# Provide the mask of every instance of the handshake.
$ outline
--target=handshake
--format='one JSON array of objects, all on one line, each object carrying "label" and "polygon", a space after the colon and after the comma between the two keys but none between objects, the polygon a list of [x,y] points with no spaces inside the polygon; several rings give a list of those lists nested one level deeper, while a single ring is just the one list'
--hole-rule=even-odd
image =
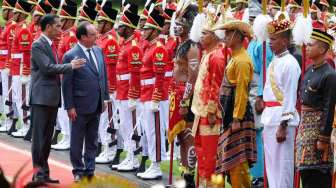
[{"label": "handshake", "polygon": [[83,66],[84,66],[85,62],[86,64],[86,59],[84,58],[80,58],[80,59],[77,57],[75,57],[70,63],[72,67],[72,69],[77,69]]}]

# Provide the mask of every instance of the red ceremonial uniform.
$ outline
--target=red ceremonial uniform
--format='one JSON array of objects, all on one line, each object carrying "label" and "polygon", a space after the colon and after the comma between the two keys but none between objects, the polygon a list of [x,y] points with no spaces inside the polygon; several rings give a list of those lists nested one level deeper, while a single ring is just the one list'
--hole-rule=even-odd
[{"label": "red ceremonial uniform", "polygon": [[[195,115],[195,120],[193,126],[193,134],[195,137],[195,147],[198,157],[198,172],[201,177],[208,179],[210,179],[211,175],[215,172],[216,159],[217,145],[220,132],[221,120],[221,114],[218,96],[219,96],[219,91],[224,74],[225,63],[222,49],[218,48],[204,54],[201,62],[197,79],[195,86],[192,104],[192,111]],[[208,114],[210,113],[215,114],[217,118],[214,125],[210,125],[208,121]]]},{"label": "red ceremonial uniform", "polygon": [[76,37],[76,30],[75,26],[74,26],[69,29],[70,30],[64,31],[63,31],[62,35],[61,35],[58,47],[58,56],[60,60],[61,63],[63,58],[63,57],[65,53],[73,47],[77,42],[78,41]]},{"label": "red ceremonial uniform", "polygon": [[141,69],[141,96],[140,101],[143,102],[150,101],[159,102],[163,100],[163,91],[165,75],[165,67],[167,63],[168,59],[167,51],[163,45],[159,40],[153,40],[149,45],[148,49],[146,50],[142,59],[143,66]]},{"label": "red ceremonial uniform", "polygon": [[40,26],[34,22],[31,22],[29,26],[29,29],[32,35],[34,41],[40,36],[41,32]]},{"label": "red ceremonial uniform", "polygon": [[165,47],[167,52],[167,62],[165,68],[165,86],[167,86],[163,88],[163,98],[164,100],[168,100],[170,86],[173,78],[173,75],[174,63],[173,59],[175,54],[175,50],[177,46],[177,38],[175,37],[169,37],[165,39],[164,44]]},{"label": "red ceremonial uniform", "polygon": [[122,43],[122,38],[118,36],[118,34],[114,31],[116,30],[112,30],[103,35],[97,40],[97,44],[102,48],[107,69],[108,77],[109,88],[109,92],[112,93],[116,90],[116,66],[120,49],[119,44]]},{"label": "red ceremonial uniform", "polygon": [[32,34],[29,29],[27,24],[24,20],[23,22],[17,23],[15,27],[15,36],[13,42],[12,41],[11,59],[10,74],[13,75],[20,75],[20,70],[21,62],[23,63],[23,67],[22,72],[23,75],[30,75],[30,56],[31,46],[33,41],[33,37]]},{"label": "red ceremonial uniform", "polygon": [[9,70],[10,66],[8,59],[9,61],[10,59],[10,54],[11,44],[14,38],[15,32],[15,25],[13,21],[9,21],[6,25],[4,29],[5,30],[2,30],[0,37],[0,69],[4,69],[6,66]]},{"label": "red ceremonial uniform", "polygon": [[116,90],[117,92],[116,99],[121,100],[128,100],[129,82],[130,81],[129,62],[130,58],[129,57],[131,53],[132,47],[132,42],[133,40],[138,41],[138,38],[134,35],[132,35],[129,39],[125,40],[120,46],[120,50],[116,67],[117,77],[117,86]]}]

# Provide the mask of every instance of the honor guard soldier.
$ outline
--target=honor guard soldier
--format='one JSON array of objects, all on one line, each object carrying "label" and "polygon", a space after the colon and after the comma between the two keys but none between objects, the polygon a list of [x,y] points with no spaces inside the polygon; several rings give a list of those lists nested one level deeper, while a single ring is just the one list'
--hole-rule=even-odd
[{"label": "honor guard soldier", "polygon": [[[118,30],[119,35],[124,38],[124,42],[120,46],[120,51],[118,55],[118,59],[116,68],[117,78],[116,99],[119,100],[119,105],[120,125],[119,130],[122,137],[124,141],[124,147],[127,151],[127,155],[125,159],[119,164],[117,160],[112,163],[110,168],[115,169],[122,171],[126,171],[135,170],[139,167],[139,163],[137,159],[134,155],[135,145],[132,139],[133,126],[136,124],[136,113],[139,113],[139,109],[135,108],[137,107],[136,99],[133,103],[133,99],[129,101],[130,88],[134,94],[140,95],[139,88],[131,88],[130,84],[134,83],[136,78],[132,78],[130,70],[131,63],[135,62],[139,62],[140,60],[135,61],[134,58],[139,60],[141,53],[133,56],[131,51],[136,50],[139,39],[135,34],[139,21],[140,17],[136,14],[137,10],[133,9],[134,6],[125,5],[123,13],[120,19]],[[121,151],[117,151],[117,156],[119,160],[120,152]],[[135,66],[141,66],[139,64]]]},{"label": "honor guard soldier", "polygon": [[93,24],[96,18],[98,13],[96,9],[97,4],[95,0],[87,0],[83,6],[82,7],[82,11],[80,11],[80,14],[78,18],[78,23],[83,22],[81,21],[86,21],[91,23],[92,24]]},{"label": "honor guard soldier", "polygon": [[23,123],[23,111],[21,107],[23,103],[22,98],[22,83],[20,79],[21,75],[26,76],[30,74],[30,55],[31,45],[33,41],[33,37],[29,30],[28,25],[26,18],[30,15],[33,8],[33,4],[23,0],[18,0],[15,6],[14,11],[14,20],[16,21],[15,28],[15,35],[12,44],[10,63],[10,74],[12,77],[12,83],[11,87],[12,89],[13,105],[14,111],[13,122],[11,128],[8,132],[9,135],[16,131],[16,124],[18,121],[18,125],[24,126],[27,132],[30,127]]},{"label": "honor guard soldier", "polygon": [[[62,28],[62,32],[58,46],[57,55],[60,61],[58,62],[62,62],[63,56],[70,49],[77,43],[77,39],[75,35],[75,24],[77,13],[77,5],[69,1],[65,1],[61,8],[59,15],[61,19]],[[70,121],[67,114],[66,110],[62,107],[58,111],[57,117],[57,121],[56,130],[52,142],[51,148],[58,150],[66,150],[70,148]],[[61,141],[57,142],[58,135],[61,131],[63,135]],[[63,102],[63,97],[62,100]]]},{"label": "honor guard soldier", "polygon": [[164,23],[164,18],[157,9],[149,10],[148,18],[144,27],[145,31],[143,37],[149,42],[149,46],[143,55],[142,62],[143,65],[140,71],[141,87],[141,95],[140,100],[142,105],[143,117],[141,118],[148,147],[149,158],[152,162],[150,167],[145,172],[136,174],[139,177],[146,180],[162,178],[162,173],[159,165],[166,155],[165,144],[165,134],[164,119],[160,118],[164,116],[160,110],[160,106],[162,105],[165,74],[165,69],[168,59],[168,55],[164,45],[160,40],[159,35],[161,33]]},{"label": "honor guard soldier", "polygon": [[119,51],[119,46],[122,42],[122,38],[118,35],[114,29],[114,25],[118,14],[117,10],[113,9],[112,5],[112,1],[106,1],[101,8],[97,19],[98,23],[98,31],[100,35],[97,41],[97,45],[102,48],[107,69],[109,83],[109,88],[110,100],[107,105],[109,107],[101,114],[99,128],[99,137],[102,144],[102,151],[96,159],[96,163],[110,163],[114,159],[116,152],[117,139],[119,139],[119,144],[122,144],[120,138],[116,138],[117,132],[116,127],[115,123],[117,123],[113,117],[115,117],[117,113],[116,88],[116,67]]},{"label": "honor guard soldier", "polygon": [[[1,116],[6,118],[6,114],[9,113],[9,109],[7,105],[5,105],[5,101],[8,100],[8,81],[9,65],[8,61],[10,57],[10,50],[11,42],[13,39],[15,32],[14,28],[15,24],[13,20],[13,10],[15,6],[16,2],[16,0],[4,0],[3,2],[2,9],[2,13],[3,17],[6,22],[5,26],[1,33],[0,38],[0,66],[2,91],[1,100],[0,98],[1,105],[0,103]],[[1,121],[0,130],[0,132],[5,132],[10,129],[10,125],[11,125],[9,121]],[[6,69],[6,65],[7,63],[7,67]]]}]

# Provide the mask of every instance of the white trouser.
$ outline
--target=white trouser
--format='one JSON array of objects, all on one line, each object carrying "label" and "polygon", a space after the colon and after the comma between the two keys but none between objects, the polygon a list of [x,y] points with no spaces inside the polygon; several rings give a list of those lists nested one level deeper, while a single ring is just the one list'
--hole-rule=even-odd
[{"label": "white trouser", "polygon": [[[109,119],[108,110],[108,108],[106,108],[106,110],[102,113],[100,117],[99,130],[99,138],[102,144],[103,145],[107,145],[112,141],[111,134],[107,132],[108,126],[109,128],[110,121],[113,121],[113,119]],[[113,114],[116,113],[117,113],[117,106],[116,108],[117,103],[114,94],[110,94],[110,99],[112,102],[112,108]]]},{"label": "white trouser", "polygon": [[269,188],[292,188],[294,183],[294,147],[295,135],[296,127],[291,126],[287,127],[287,134],[286,139],[283,143],[278,143],[276,139],[276,134],[278,127],[276,126],[264,126],[263,135],[264,146],[265,162],[267,177],[269,185]]},{"label": "white trouser", "polygon": [[[166,154],[165,145],[165,128],[162,124],[161,117],[159,122],[160,126],[156,126],[155,122],[157,117],[155,117],[155,113],[151,110],[152,105],[151,101],[149,101],[143,103],[143,117],[142,117],[144,125],[144,131],[146,135],[148,146],[149,159],[153,162],[160,162],[160,161],[165,159]],[[158,117],[162,116],[160,113]],[[161,102],[160,105],[161,107]]]},{"label": "white trouser", "polygon": [[[133,152],[134,151],[136,146],[134,141],[132,139],[133,131],[132,112],[129,107],[128,104],[128,100],[120,100],[119,105],[120,124],[119,128],[120,132],[121,137],[122,136],[124,143],[124,147],[128,153]],[[137,102],[136,111],[136,117],[139,117],[141,113],[141,108],[139,104],[139,102]]]},{"label": "white trouser", "polygon": [[167,133],[168,132],[169,120],[169,100],[164,100],[166,101],[161,101],[160,104],[160,119],[161,125],[165,126],[164,127],[164,129]]},{"label": "white trouser", "polygon": [[0,107],[1,112],[7,114],[9,112],[9,108],[6,104],[5,106],[5,101],[8,100],[8,71],[6,71],[3,69],[2,71],[1,69],[1,74],[2,90],[1,107]]},{"label": "white trouser", "polygon": [[70,121],[67,112],[64,108],[64,104],[63,93],[61,90],[61,95],[62,105],[58,110],[56,122],[56,128],[57,130],[61,130],[61,133],[64,135],[70,136]]},{"label": "white trouser", "polygon": [[20,80],[20,76],[16,75],[15,75],[13,76],[12,77],[12,96],[14,112],[14,117],[17,118],[22,119],[23,115],[23,111],[21,107],[22,107],[22,85]]}]

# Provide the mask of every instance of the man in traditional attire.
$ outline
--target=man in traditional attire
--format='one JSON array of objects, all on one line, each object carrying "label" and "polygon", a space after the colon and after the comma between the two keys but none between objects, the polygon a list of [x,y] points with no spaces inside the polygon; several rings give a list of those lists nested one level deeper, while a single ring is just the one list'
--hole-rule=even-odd
[{"label": "man in traditional attire", "polygon": [[232,51],[232,55],[226,67],[224,77],[222,77],[222,83],[220,93],[220,99],[222,110],[222,131],[223,131],[218,142],[218,158],[216,173],[224,173],[228,175],[231,181],[232,187],[242,187],[246,188],[251,187],[249,168],[256,160],[256,132],[254,126],[254,118],[251,105],[248,99],[249,93],[249,85],[253,77],[253,66],[252,61],[242,43],[245,37],[252,38],[252,28],[245,22],[233,19],[227,21],[220,28],[225,30],[225,35],[224,42]]},{"label": "man in traditional attire", "polygon": [[100,35],[96,43],[102,48],[107,69],[109,83],[109,88],[110,100],[107,105],[109,107],[101,114],[99,128],[99,137],[102,144],[102,151],[96,159],[96,163],[110,163],[114,159],[116,151],[114,149],[117,144],[115,124],[116,122],[113,117],[117,111],[115,95],[116,85],[116,66],[119,50],[119,45],[122,41],[121,37],[117,34],[113,27],[117,16],[118,15],[118,11],[112,8],[112,1],[107,1],[101,8],[99,12],[98,21],[98,31]]},{"label": "man in traditional attire", "polygon": [[333,43],[334,38],[326,32],[314,28],[311,38],[312,39],[307,46],[307,56],[312,60],[312,64],[305,73],[303,83],[301,90],[301,99],[302,103],[301,112],[301,122],[298,130],[298,134],[296,140],[296,166],[300,173],[302,185],[303,188],[323,187],[330,188],[332,183],[331,171],[333,166],[332,150],[330,144],[330,138],[333,125],[336,99],[336,74],[334,70],[325,60],[326,55]]},{"label": "man in traditional attire", "polygon": [[[67,3],[63,4],[61,8],[60,15],[62,27],[62,33],[59,42],[56,47],[58,48],[57,54],[60,61],[58,62],[62,62],[64,54],[73,47],[77,43],[75,23],[77,15],[77,5],[66,1]],[[53,138],[53,142],[51,148],[57,150],[68,150],[70,147],[70,121],[66,110],[65,110],[63,106],[58,110],[56,124],[56,130]],[[57,142],[58,134],[61,132],[63,135],[62,139]],[[63,91],[61,95],[63,102]],[[64,105],[64,103],[61,104]]]},{"label": "man in traditional attire", "polygon": [[298,83],[301,71],[297,60],[289,53],[288,48],[290,41],[291,34],[290,27],[291,24],[289,20],[283,18],[285,16],[279,16],[279,19],[273,21],[268,24],[267,29],[270,36],[270,46],[275,55],[271,63],[268,67],[266,81],[263,93],[263,99],[265,103],[265,108],[262,114],[261,121],[264,126],[263,136],[264,146],[266,172],[269,186],[270,188],[293,187],[294,177],[294,150],[295,130],[299,123],[299,116],[296,108]]},{"label": "man in traditional attire", "polygon": [[169,48],[168,53],[171,49],[175,53],[174,62],[173,78],[171,82],[170,89],[169,127],[168,134],[168,140],[172,145],[176,136],[180,145],[181,171],[181,175],[185,180],[187,184],[187,187],[195,187],[194,178],[196,160],[196,156],[194,144],[194,139],[191,134],[191,130],[194,119],[194,115],[191,111],[191,103],[193,91],[197,76],[199,62],[200,60],[200,50],[197,44],[190,39],[189,35],[194,19],[197,14],[197,6],[190,4],[183,9],[177,9],[174,31],[175,37],[171,37],[166,46]]},{"label": "man in traditional attire", "polygon": [[236,19],[243,21],[247,23],[249,22],[249,14],[248,1],[246,0],[236,0],[236,7],[233,13],[233,17]]},{"label": "man in traditional attire", "polygon": [[198,175],[200,179],[200,185],[205,187],[209,186],[211,175],[215,173],[216,163],[216,158],[218,139],[219,138],[222,116],[219,101],[219,93],[220,87],[224,73],[224,68],[225,64],[224,57],[222,50],[219,44],[220,40],[222,40],[224,35],[224,31],[217,32],[214,26],[214,15],[208,15],[208,21],[203,25],[201,38],[200,39],[200,44],[203,50],[203,54],[202,59],[199,65],[199,70],[194,88],[194,92],[191,107],[192,112],[195,114],[195,118],[192,129],[192,134],[195,138],[195,150],[197,155],[198,165]]},{"label": "man in traditional attire", "polygon": [[[9,72],[8,67],[6,69],[6,63],[8,66],[8,61],[10,56],[10,50],[11,42],[13,39],[15,33],[14,28],[15,22],[11,19],[13,19],[13,10],[15,6],[16,2],[16,0],[4,0],[2,6],[2,14],[3,18],[6,22],[5,26],[2,30],[0,37],[0,61],[1,83],[2,87],[1,89],[2,93],[0,102],[1,102],[0,106],[1,116],[2,118],[6,118],[7,112],[8,114],[10,109],[9,109],[7,105],[5,105],[5,101],[8,100],[8,93],[9,95],[8,87],[8,83],[9,79],[8,78],[8,74]],[[0,132],[5,132],[9,129],[11,125],[9,121],[1,121],[0,130]]]},{"label": "man in traditional attire", "polygon": [[[266,73],[266,70],[264,70],[263,59],[263,42],[258,41],[256,35],[249,43],[247,50],[252,60],[253,64],[253,78],[250,84],[249,101],[252,107],[254,118],[254,123],[256,130],[257,157],[257,161],[256,162],[251,169],[251,176],[253,177],[252,186],[259,186],[263,185],[264,179],[263,180],[264,174],[264,160],[263,154],[264,156],[262,137],[263,126],[261,122],[261,115],[263,108],[263,103],[262,99],[263,91],[264,77],[264,73]],[[273,53],[269,45],[269,41],[266,42],[266,69],[271,61],[273,57]],[[252,26],[253,20],[261,13],[261,9],[254,9],[250,8],[250,22]]]}]

